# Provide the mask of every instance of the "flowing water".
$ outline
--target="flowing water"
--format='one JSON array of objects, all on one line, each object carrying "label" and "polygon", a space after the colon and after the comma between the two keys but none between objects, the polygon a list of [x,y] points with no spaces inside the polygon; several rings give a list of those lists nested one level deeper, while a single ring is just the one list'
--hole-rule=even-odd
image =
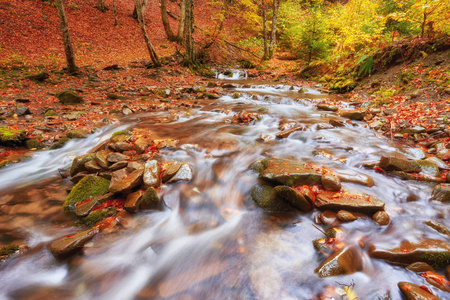
[{"label": "flowing water", "polygon": [[[61,149],[38,153],[32,160],[0,170],[0,244],[23,243],[31,247],[29,251],[0,265],[0,299],[291,299],[312,299],[323,294],[327,288],[353,284],[359,299],[384,299],[385,294],[394,299],[401,299],[397,284],[401,280],[423,285],[424,280],[412,272],[368,257],[367,246],[373,243],[395,246],[403,239],[415,240],[425,237],[443,239],[437,233],[426,228],[422,222],[437,219],[449,210],[442,203],[429,203],[432,185],[393,178],[362,168],[362,163],[378,161],[380,156],[396,153],[413,159],[416,152],[377,135],[361,123],[344,127],[320,130],[319,124],[328,123],[330,118],[341,118],[335,114],[316,110],[314,102],[326,96],[312,89],[302,96],[288,86],[252,81],[236,72],[231,77],[241,97],[224,96],[217,100],[200,100],[198,108],[187,108],[170,111],[145,113],[121,120],[120,125],[97,132],[85,140],[75,140]],[[66,262],[57,262],[46,248],[47,243],[56,238],[79,231],[70,216],[63,213],[61,206],[70,182],[57,176],[57,169],[67,167],[75,156],[85,153],[116,131],[127,127],[150,130],[155,138],[179,139],[179,147],[175,150],[164,150],[161,155],[165,161],[187,161],[194,167],[194,179],[190,182],[163,186],[162,190],[167,208],[163,211],[138,213],[132,221],[119,229],[103,232],[85,246],[83,255]],[[313,226],[317,211],[279,216],[265,213],[252,202],[249,192],[257,182],[257,175],[247,169],[251,163],[267,156],[289,157],[333,170],[372,176],[375,182],[373,188],[344,182],[343,187],[351,193],[358,192],[371,194],[384,201],[391,220],[390,226],[379,226],[369,218],[340,225],[344,233],[342,243],[350,244],[363,243],[363,271],[339,277],[319,278],[314,271],[325,258],[313,248],[312,240],[325,236]],[[284,139],[274,139],[264,143],[260,138],[261,134],[272,136],[290,122],[305,128]],[[242,111],[253,113],[264,112],[260,121],[245,125],[233,123],[233,116]],[[439,220],[449,227],[449,219]],[[433,290],[445,300],[441,291]]]}]

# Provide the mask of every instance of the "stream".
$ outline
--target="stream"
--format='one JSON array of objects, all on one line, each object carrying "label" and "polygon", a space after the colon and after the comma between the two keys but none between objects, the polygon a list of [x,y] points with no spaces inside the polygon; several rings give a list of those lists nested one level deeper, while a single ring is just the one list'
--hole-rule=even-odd
[{"label": "stream", "polygon": [[[314,103],[329,96],[310,88],[306,94],[298,94],[299,87],[249,80],[245,73],[234,72],[231,78],[219,75],[220,80],[237,86],[230,93],[216,100],[199,100],[196,107],[159,112],[148,112],[125,117],[117,124],[98,131],[85,139],[74,140],[61,149],[37,153],[31,160],[0,170],[0,244],[20,243],[29,246],[30,250],[0,264],[0,299],[322,299],[342,299],[325,297],[328,287],[352,286],[359,299],[402,299],[397,283],[404,280],[423,286],[424,279],[402,267],[369,257],[367,247],[372,244],[397,246],[396,241],[426,238],[443,239],[442,235],[424,225],[424,221],[437,220],[449,227],[448,208],[444,203],[429,200],[434,184],[403,180],[363,168],[362,163],[378,162],[382,155],[397,155],[417,159],[417,151],[379,136],[361,122],[347,123],[345,127],[322,128],[331,119],[345,120],[335,113],[317,110]],[[79,231],[72,218],[61,209],[71,182],[58,176],[58,169],[69,167],[74,157],[85,153],[110,137],[112,133],[125,128],[150,131],[155,139],[175,139],[179,141],[177,148],[160,151],[164,161],[186,161],[192,166],[194,177],[191,181],[162,186],[165,209],[161,211],[145,211],[137,213],[130,224],[119,229],[103,232],[86,245],[82,255],[63,262],[56,261],[46,246],[51,240]],[[313,246],[313,240],[325,237],[313,224],[320,211],[282,215],[266,213],[253,202],[250,191],[258,182],[257,174],[247,168],[254,162],[268,156],[294,159],[338,172],[369,175],[376,182],[372,188],[343,181],[342,187],[350,193],[364,193],[372,195],[383,201],[392,223],[388,226],[379,226],[370,217],[338,225],[344,233],[341,242],[350,245],[363,243],[361,271],[348,275],[320,278],[314,271],[325,258]],[[260,120],[247,124],[233,123],[233,116],[241,111],[260,114]],[[283,139],[276,139],[274,135],[290,125],[305,127]],[[448,293],[433,288],[435,295],[447,300]],[[317,225],[324,230],[329,228],[324,225]]]}]

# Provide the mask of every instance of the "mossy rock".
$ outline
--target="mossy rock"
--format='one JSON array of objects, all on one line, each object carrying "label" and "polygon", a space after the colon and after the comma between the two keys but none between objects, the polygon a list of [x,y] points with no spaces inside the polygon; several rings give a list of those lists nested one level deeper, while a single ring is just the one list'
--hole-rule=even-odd
[{"label": "mossy rock", "polygon": [[0,145],[5,146],[19,146],[23,145],[26,139],[26,131],[24,130],[17,130],[11,129],[4,127],[0,127]]},{"label": "mossy rock", "polygon": [[132,132],[129,130],[122,130],[113,133],[110,139],[110,142],[113,143],[120,142],[124,140],[124,136],[131,136]]},{"label": "mossy rock", "polygon": [[85,225],[90,227],[94,225],[100,221],[109,217],[113,216],[117,214],[117,208],[115,207],[109,207],[111,208],[100,209],[102,210],[97,210],[92,212],[87,216],[80,221]]},{"label": "mossy rock", "polygon": [[45,112],[45,117],[47,117],[56,116],[57,114],[54,110],[50,109]]},{"label": "mossy rock", "polygon": [[343,79],[335,82],[331,84],[330,88],[334,91],[338,93],[344,93],[352,91],[356,86],[356,82],[351,78],[346,78],[348,79]]},{"label": "mossy rock", "polygon": [[69,131],[66,132],[66,136],[70,139],[81,138],[87,138],[88,132],[86,130],[79,128],[81,129],[76,129]]},{"label": "mossy rock", "polygon": [[9,256],[15,253],[20,250],[20,245],[16,244],[11,244],[13,245],[0,246],[0,257],[7,256]]},{"label": "mossy rock", "polygon": [[281,198],[277,194],[272,187],[265,185],[257,185],[252,189],[251,194],[252,198],[257,205],[267,212],[286,212],[293,211],[293,208]]},{"label": "mossy rock", "polygon": [[26,147],[29,149],[40,149],[44,148],[44,144],[37,139],[33,138],[26,141]]},{"label": "mossy rock", "polygon": [[242,59],[238,61],[239,64],[241,68],[247,69],[251,69],[256,67],[257,65],[249,60],[247,59]]},{"label": "mossy rock", "polygon": [[73,161],[70,171],[70,176],[72,177],[78,173],[84,171],[86,171],[85,164],[90,161],[95,159],[95,154],[93,153],[89,153],[91,154],[87,154],[80,156],[76,157]]},{"label": "mossy rock", "polygon": [[105,194],[109,192],[110,181],[104,178],[97,176],[86,176],[80,180],[72,189],[63,205],[63,209],[67,211],[74,211],[76,203],[82,202],[89,198],[93,199],[94,198]]},{"label": "mossy rock", "polygon": [[74,104],[83,102],[83,101],[82,97],[78,95],[75,91],[71,90],[64,90],[64,91],[57,93],[56,96],[61,103],[66,104]]},{"label": "mossy rock", "polygon": [[62,137],[50,147],[51,150],[56,149],[62,148],[70,139],[71,138],[66,137]]},{"label": "mossy rock", "polygon": [[0,164],[0,168],[2,168],[11,165],[26,161],[32,158],[33,157],[25,155],[15,159],[4,161],[1,163]]},{"label": "mossy rock", "polygon": [[140,208],[143,210],[160,210],[163,208],[161,199],[159,197],[155,188],[151,187],[149,187],[144,193],[141,198],[140,204]]}]

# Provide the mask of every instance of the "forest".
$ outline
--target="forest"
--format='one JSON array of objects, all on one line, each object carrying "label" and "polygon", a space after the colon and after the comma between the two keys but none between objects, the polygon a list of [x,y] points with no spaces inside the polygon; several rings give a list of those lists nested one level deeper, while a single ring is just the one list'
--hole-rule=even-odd
[{"label": "forest", "polygon": [[450,2],[445,0],[9,0],[0,0],[0,279],[0,299],[194,299],[429,300],[450,299]]}]

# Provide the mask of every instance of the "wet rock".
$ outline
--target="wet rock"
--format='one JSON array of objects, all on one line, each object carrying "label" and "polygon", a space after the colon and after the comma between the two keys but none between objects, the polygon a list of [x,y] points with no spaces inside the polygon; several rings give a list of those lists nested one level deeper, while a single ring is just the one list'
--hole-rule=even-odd
[{"label": "wet rock", "polygon": [[4,127],[0,127],[0,146],[18,146],[23,145],[26,139],[26,131],[24,130],[16,130]]},{"label": "wet rock", "polygon": [[429,161],[423,160],[419,160],[416,162],[420,165],[421,169],[421,174],[429,175],[430,176],[435,177],[439,177],[440,175],[440,171],[438,166],[434,163]]},{"label": "wet rock", "polygon": [[333,224],[336,221],[337,217],[337,213],[333,211],[327,210],[326,210],[320,214],[319,217],[320,220],[322,224],[329,225]]},{"label": "wet rock", "polygon": [[83,102],[83,101],[82,97],[78,95],[75,91],[71,90],[65,90],[61,92],[60,92],[55,95],[61,103],[66,104],[72,104],[79,103]]},{"label": "wet rock", "polygon": [[162,210],[163,208],[163,203],[154,187],[149,187],[144,193],[141,198],[140,203],[140,209],[145,210]]},{"label": "wet rock", "polygon": [[127,141],[131,135],[131,131],[127,130],[122,130],[114,133],[113,134],[110,139],[110,143],[114,143]]},{"label": "wet rock", "polygon": [[390,222],[390,218],[388,214],[384,211],[378,211],[372,216],[372,220],[380,225],[384,226],[389,224]]},{"label": "wet rock", "polygon": [[434,268],[428,264],[424,262],[416,262],[407,266],[406,269],[417,273],[423,273],[428,271],[435,272]]},{"label": "wet rock", "polygon": [[351,222],[357,220],[358,218],[354,213],[344,210],[339,210],[336,215],[336,217],[339,221],[344,222]]},{"label": "wet rock", "polygon": [[449,229],[443,224],[433,221],[428,221],[424,223],[430,227],[442,234],[447,236],[450,237],[450,229]]},{"label": "wet rock", "polygon": [[116,151],[121,152],[127,151],[132,149],[133,147],[132,145],[127,142],[118,142],[110,144],[110,147]]},{"label": "wet rock", "polygon": [[135,212],[139,211],[140,204],[142,196],[145,193],[141,190],[138,190],[137,192],[131,193],[127,196],[126,201],[124,205],[124,209],[130,212]]},{"label": "wet rock", "polygon": [[86,170],[92,173],[95,173],[104,171],[103,168],[101,168],[95,160],[91,160],[87,162],[86,161],[85,166]]},{"label": "wet rock", "polygon": [[114,198],[114,194],[112,193],[107,193],[107,194],[99,196],[89,201],[88,201],[76,206],[75,211],[76,216],[81,217],[87,216],[91,211],[94,207],[105,202],[105,201],[110,200]]},{"label": "wet rock", "polygon": [[276,138],[286,138],[291,134],[294,132],[303,130],[303,126],[300,126],[296,127],[279,132],[275,134]]},{"label": "wet rock", "polygon": [[8,245],[0,246],[0,263],[14,255],[22,252],[29,248],[28,247],[24,245],[12,244],[10,245]]},{"label": "wet rock", "polygon": [[87,138],[88,132],[86,130],[82,129],[74,129],[76,130],[71,130],[66,132],[66,136],[70,139],[83,138]]},{"label": "wet rock", "polygon": [[344,117],[353,120],[363,120],[366,113],[366,111],[357,109],[357,110],[342,111],[340,114],[341,117]]},{"label": "wet rock", "polygon": [[448,265],[445,270],[445,277],[448,279],[446,280],[450,280],[450,265]]},{"label": "wet rock", "polygon": [[304,212],[309,212],[312,208],[312,207],[311,203],[307,200],[305,198],[300,192],[290,187],[286,186],[276,186],[274,189],[275,193],[281,198],[282,198],[287,202],[293,207],[298,209]]},{"label": "wet rock", "polygon": [[272,182],[289,186],[308,185],[317,185],[321,184],[321,180],[322,174],[318,173],[316,169],[306,164],[291,160],[272,158],[267,158],[260,161],[260,166],[262,167],[262,171],[260,172],[259,177],[270,182]]},{"label": "wet rock", "polygon": [[101,177],[97,176],[86,176],[79,181],[72,189],[68,195],[63,205],[64,210],[69,211],[74,211],[76,203],[83,202],[89,198],[91,199],[108,193],[108,188],[110,184],[110,181]]},{"label": "wet rock", "polygon": [[374,185],[374,181],[370,176],[363,174],[351,174],[339,173],[335,175],[337,175],[341,182],[348,182],[363,185],[369,187],[375,186]]},{"label": "wet rock", "polygon": [[157,148],[160,149],[167,149],[165,148],[171,149],[176,148],[177,145],[179,141],[177,140],[172,140],[166,139],[168,140],[159,140],[158,143]]},{"label": "wet rock", "polygon": [[450,161],[450,150],[444,149],[445,150],[441,150],[436,153],[436,157],[442,160],[448,161],[449,159]]},{"label": "wet rock", "polygon": [[329,122],[329,124],[335,127],[345,127],[346,122],[342,120],[336,119],[330,119]]},{"label": "wet rock", "polygon": [[426,161],[433,163],[438,166],[438,168],[446,170],[449,170],[450,168],[450,166],[445,163],[445,162],[438,158],[434,156],[430,157],[429,157],[423,160]]},{"label": "wet rock", "polygon": [[333,254],[326,259],[315,271],[321,277],[327,277],[334,276],[351,274],[362,270],[362,259],[358,250],[356,247],[346,246],[344,249],[338,250]]},{"label": "wet rock", "polygon": [[94,160],[95,156],[95,154],[89,153],[91,154],[87,154],[76,157],[73,161],[70,171],[70,176],[73,176],[80,172],[85,171],[87,171],[85,164],[89,161]]},{"label": "wet rock", "polygon": [[265,185],[256,185],[252,190],[251,194],[253,199],[259,207],[266,211],[271,212],[286,212],[294,210],[289,204],[279,197],[272,187]]},{"label": "wet rock", "polygon": [[28,115],[32,114],[29,108],[23,105],[17,105],[14,109],[12,113],[12,114],[16,114],[17,116],[21,116]]},{"label": "wet rock", "polygon": [[143,179],[145,187],[158,187],[160,184],[160,166],[157,160],[149,160],[145,163],[144,168],[144,172]]},{"label": "wet rock", "polygon": [[151,139],[144,137],[139,137],[135,142],[133,148],[138,154],[142,154],[153,142]]},{"label": "wet rock", "polygon": [[97,152],[96,151],[94,159],[99,165],[101,167],[104,169],[108,169],[110,164],[107,159],[107,156],[112,152],[108,150],[101,150]]},{"label": "wet rock", "polygon": [[[109,191],[113,193],[126,192],[130,191],[134,188],[138,186],[142,183],[143,175],[144,171],[141,169],[136,170],[122,178],[121,180],[114,180],[114,174],[123,170],[123,169],[113,173],[113,175],[110,186],[109,187]],[[120,177],[123,174],[119,174]],[[125,172],[126,174],[126,170],[124,170]]]},{"label": "wet rock", "polygon": [[107,155],[107,161],[110,163],[116,163],[122,161],[127,161],[131,158],[130,157],[121,153],[111,153]]},{"label": "wet rock", "polygon": [[165,182],[172,178],[178,171],[182,165],[181,162],[175,161],[170,163],[166,166],[166,167],[163,173],[162,181]]},{"label": "wet rock", "polygon": [[388,174],[390,176],[395,176],[404,179],[409,180],[413,180],[427,182],[442,183],[446,182],[444,181],[446,180],[438,177],[434,177],[424,174],[414,174],[408,173],[401,171],[389,171]]},{"label": "wet rock", "polygon": [[322,192],[318,194],[316,198],[315,205],[318,209],[327,210],[325,209],[333,210],[337,211],[342,209],[347,210],[365,213],[371,213],[376,212],[384,208],[384,202],[381,201],[372,196],[363,194],[355,194],[351,195],[345,194],[339,194]]},{"label": "wet rock", "polygon": [[122,169],[126,167],[127,167],[128,163],[128,161],[120,161],[118,162],[117,162],[111,165],[108,169],[112,171],[114,171]]},{"label": "wet rock", "polygon": [[322,187],[323,185],[324,190],[331,191],[339,191],[341,188],[341,182],[339,178],[335,175],[331,174],[324,174],[321,179]]},{"label": "wet rock", "polygon": [[416,243],[412,243],[408,241],[402,241],[399,247],[391,249],[383,249],[373,245],[370,250],[370,257],[381,259],[394,263],[409,264],[416,262],[425,262],[437,268],[443,268],[450,263],[450,243],[441,240],[431,239],[422,239]]},{"label": "wet rock", "polygon": [[382,156],[379,163],[379,166],[384,169],[388,171],[394,171],[415,172],[413,173],[419,172],[422,170],[421,166],[414,160],[409,160],[395,157],[391,156],[392,157]]},{"label": "wet rock", "polygon": [[74,183],[75,184],[76,184],[82,179],[87,176],[91,176],[92,175],[88,173],[90,172],[84,171],[82,172],[80,172],[75,175],[76,176],[71,177],[70,181]]},{"label": "wet rock", "polygon": [[183,162],[180,167],[179,169],[173,177],[166,182],[170,182],[169,183],[180,181],[188,181],[192,180],[193,174],[191,166],[188,163],[184,162]]},{"label": "wet rock", "polygon": [[415,284],[406,282],[400,282],[399,281],[398,286],[401,292],[406,299],[407,300],[439,300],[441,299],[437,297],[421,288],[421,287]]},{"label": "wet rock", "polygon": [[116,215],[117,211],[117,207],[108,207],[110,208],[106,208],[97,210],[91,212],[83,219],[80,222],[89,227],[93,226],[99,222],[109,217]]},{"label": "wet rock", "polygon": [[140,169],[144,169],[144,165],[140,163],[133,161],[129,162],[128,161],[126,168],[127,172],[130,173],[136,170]]},{"label": "wet rock", "polygon": [[54,241],[49,245],[49,249],[54,256],[58,259],[62,259],[74,253],[80,249],[99,232],[99,228],[94,228],[81,232],[71,236],[67,236]]},{"label": "wet rock", "polygon": [[337,106],[329,104],[323,103],[319,103],[317,106],[318,109],[328,111],[332,111],[334,112],[338,110],[339,108]]},{"label": "wet rock", "polygon": [[439,184],[434,187],[433,190],[430,200],[431,201],[439,201],[445,203],[449,203],[450,201],[450,184],[446,184],[442,183],[444,184]]}]

